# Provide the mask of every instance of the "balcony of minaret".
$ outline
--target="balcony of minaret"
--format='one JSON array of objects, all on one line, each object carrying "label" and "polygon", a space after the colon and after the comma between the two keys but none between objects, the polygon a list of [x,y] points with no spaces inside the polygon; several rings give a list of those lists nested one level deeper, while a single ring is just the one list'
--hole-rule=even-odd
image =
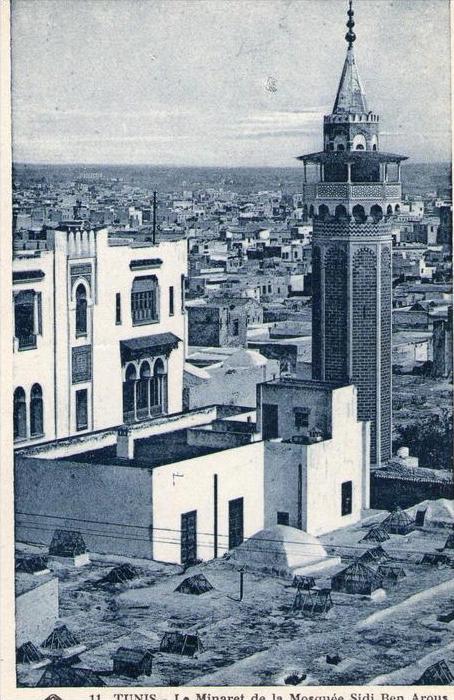
[{"label": "balcony of minaret", "polygon": [[[346,153],[339,153],[327,158],[320,158],[314,174],[314,163],[310,164],[312,172],[312,182],[308,182],[307,162],[304,166],[303,198],[308,211],[312,209],[313,214],[317,214],[321,206],[334,216],[337,208],[342,206],[350,216],[361,207],[367,215],[372,208],[380,208],[384,216],[399,212],[401,197],[401,168],[400,163],[393,163],[381,162],[375,157],[370,160],[366,155],[363,160],[357,153],[346,159]],[[318,178],[316,182],[314,175]]]},{"label": "balcony of minaret", "polygon": [[401,200],[401,182],[366,182],[362,183],[334,182],[322,182],[318,183],[303,183],[303,193],[304,201],[308,206],[312,204],[316,207],[327,200],[332,201],[334,206],[339,203],[345,203],[345,200],[352,200],[352,207],[357,203],[380,203],[386,206],[399,204]]}]

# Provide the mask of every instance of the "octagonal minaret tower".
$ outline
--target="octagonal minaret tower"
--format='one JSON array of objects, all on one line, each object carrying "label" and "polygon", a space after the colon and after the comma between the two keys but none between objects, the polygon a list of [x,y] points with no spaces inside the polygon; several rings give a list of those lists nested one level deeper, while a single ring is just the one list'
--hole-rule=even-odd
[{"label": "octagonal minaret tower", "polygon": [[[379,151],[379,116],[369,110],[357,67],[353,47],[355,39],[352,0],[349,4],[346,38],[348,49],[332,113],[324,117],[324,151],[298,157],[304,164],[304,194],[305,210],[313,219],[313,245],[312,266],[313,288],[312,329],[312,373],[314,379],[353,382],[358,388],[358,419],[371,421],[371,463],[380,464],[391,458],[392,254],[391,219],[399,210],[401,197],[400,163],[406,157]],[[317,166],[317,182],[308,182],[308,166],[312,164]]]}]

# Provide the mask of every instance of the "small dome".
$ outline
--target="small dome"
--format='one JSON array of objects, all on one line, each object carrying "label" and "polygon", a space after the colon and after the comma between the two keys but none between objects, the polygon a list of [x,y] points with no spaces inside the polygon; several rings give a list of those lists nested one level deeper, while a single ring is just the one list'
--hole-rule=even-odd
[{"label": "small dome", "polygon": [[257,351],[241,349],[229,356],[224,362],[224,367],[239,367],[246,368],[261,367],[267,365],[267,359],[258,352]]},{"label": "small dome", "polygon": [[203,368],[198,367],[188,362],[185,362],[184,367],[184,371],[191,375],[200,379],[207,380],[211,378],[209,373]]},{"label": "small dome", "polygon": [[324,559],[328,556],[326,551],[317,538],[299,529],[282,525],[278,525],[272,528],[261,530],[237,547],[232,553],[232,558],[248,567],[261,569],[265,568],[290,569],[306,566]]},{"label": "small dome", "polygon": [[434,500],[426,500],[410,508],[406,511],[411,517],[415,518],[417,512],[421,510],[425,511],[424,525],[432,525],[430,524],[438,525],[443,524],[449,526],[454,526],[454,500],[441,498]]}]

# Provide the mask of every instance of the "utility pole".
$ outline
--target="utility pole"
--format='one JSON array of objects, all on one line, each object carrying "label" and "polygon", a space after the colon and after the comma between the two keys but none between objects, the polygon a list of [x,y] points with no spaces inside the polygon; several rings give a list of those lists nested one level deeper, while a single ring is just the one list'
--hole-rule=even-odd
[{"label": "utility pole", "polygon": [[156,242],[156,208],[157,194],[156,189],[153,193],[153,234],[152,239],[154,245]]},{"label": "utility pole", "polygon": [[239,569],[240,577],[240,593],[239,600],[242,601],[244,592],[244,567],[243,567]]}]

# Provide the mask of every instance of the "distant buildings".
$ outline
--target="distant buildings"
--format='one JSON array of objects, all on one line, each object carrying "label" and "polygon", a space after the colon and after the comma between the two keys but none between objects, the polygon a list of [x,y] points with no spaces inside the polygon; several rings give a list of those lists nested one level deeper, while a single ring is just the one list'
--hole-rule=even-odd
[{"label": "distant buildings", "polygon": [[230,300],[218,300],[189,302],[187,306],[188,320],[188,344],[194,346],[233,347],[246,347],[247,341],[247,326],[248,320],[245,307],[248,299]]}]

